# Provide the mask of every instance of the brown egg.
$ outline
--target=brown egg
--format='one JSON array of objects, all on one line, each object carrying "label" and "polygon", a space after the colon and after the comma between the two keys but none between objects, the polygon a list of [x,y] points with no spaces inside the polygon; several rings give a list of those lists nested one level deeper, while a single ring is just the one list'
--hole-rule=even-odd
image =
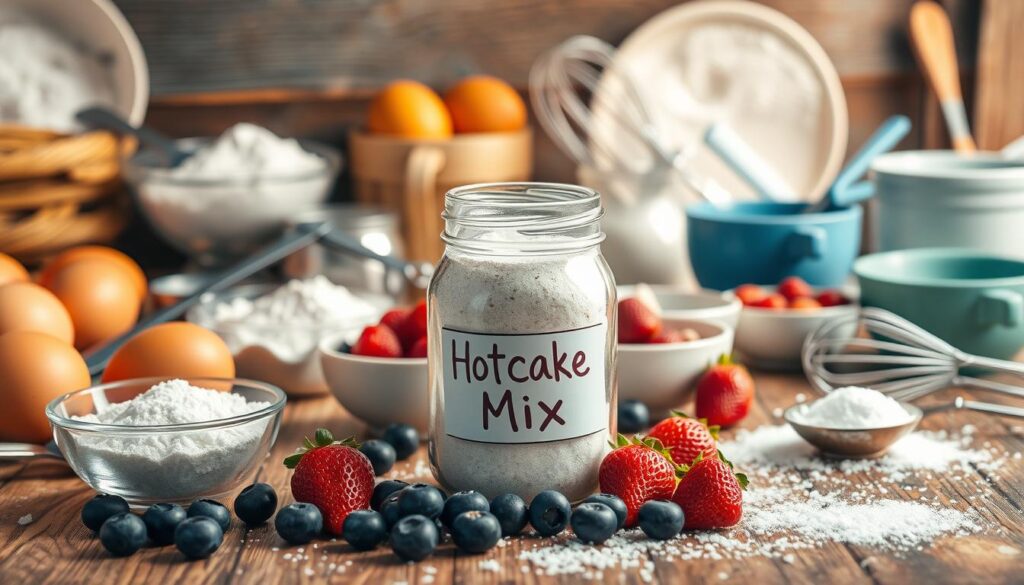
[{"label": "brown egg", "polygon": [[59,272],[72,263],[86,259],[95,259],[106,260],[120,266],[129,272],[141,302],[146,297],[148,285],[145,274],[139,265],[129,256],[115,249],[103,246],[90,245],[71,248],[59,254],[46,264],[38,277],[38,282],[44,286],[49,287]]},{"label": "brown egg", "polygon": [[136,286],[129,272],[117,265],[105,260],[95,259],[82,259],[66,266],[54,276],[49,288],[66,307],[71,317],[75,332],[75,348],[85,349],[124,333],[134,325],[138,317],[140,306]]},{"label": "brown egg", "polygon": [[45,334],[27,331],[14,331],[0,336],[0,404],[0,440],[21,442],[44,443],[52,437],[45,411],[46,404],[56,397],[65,393],[85,388],[91,384],[87,366],[81,356],[70,344]]},{"label": "brown egg", "polygon": [[27,271],[18,261],[6,254],[0,252],[0,286],[9,282],[25,281],[29,280],[29,275]]},{"label": "brown egg", "polygon": [[0,286],[0,335],[13,331],[34,331],[47,334],[71,345],[74,340],[74,331],[71,318],[67,310],[57,297],[45,288],[30,282],[15,282]]},{"label": "brown egg", "polygon": [[172,322],[151,327],[134,336],[116,351],[102,377],[104,382],[143,377],[186,378],[206,377],[231,378],[235,377],[235,364],[230,350],[218,335],[200,326],[185,322]]}]

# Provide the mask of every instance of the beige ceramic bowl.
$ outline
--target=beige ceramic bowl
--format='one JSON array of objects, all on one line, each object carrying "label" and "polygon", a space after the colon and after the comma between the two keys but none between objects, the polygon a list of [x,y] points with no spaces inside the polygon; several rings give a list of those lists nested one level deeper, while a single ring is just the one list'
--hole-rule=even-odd
[{"label": "beige ceramic bowl", "polygon": [[352,341],[352,333],[337,335],[324,339],[319,348],[321,364],[328,388],[341,405],[352,414],[376,429],[380,429],[392,423],[402,423],[412,425],[424,436],[427,432],[429,408],[428,395],[428,367],[426,358],[378,358],[353,355],[338,350],[343,343]]},{"label": "beige ceramic bowl", "polygon": [[691,397],[699,376],[723,354],[731,354],[733,342],[733,330],[722,323],[663,318],[663,322],[666,328],[678,329],[693,328],[703,337],[697,341],[663,344],[619,344],[617,357],[618,393],[619,400],[638,400],[646,404],[655,418],[664,417],[671,409],[680,407]]}]

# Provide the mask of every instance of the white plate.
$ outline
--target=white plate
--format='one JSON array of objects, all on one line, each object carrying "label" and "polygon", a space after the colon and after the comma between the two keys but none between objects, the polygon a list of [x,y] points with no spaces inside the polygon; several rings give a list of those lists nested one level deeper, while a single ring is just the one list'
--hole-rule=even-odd
[{"label": "white plate", "polygon": [[[789,182],[800,200],[817,200],[837,174],[846,150],[848,126],[846,102],[837,72],[820,45],[797,23],[776,10],[746,1],[705,1],[684,4],[660,13],[632,33],[617,50],[615,63],[633,79],[662,139],[676,148],[693,151],[692,167],[717,180],[739,199],[754,199],[754,192],[703,145],[703,133],[712,122],[725,121]],[[642,158],[644,150],[629,146],[631,138],[601,106],[617,93],[605,77],[594,96],[594,132]],[[778,55],[790,55],[792,66],[784,66]]]}]

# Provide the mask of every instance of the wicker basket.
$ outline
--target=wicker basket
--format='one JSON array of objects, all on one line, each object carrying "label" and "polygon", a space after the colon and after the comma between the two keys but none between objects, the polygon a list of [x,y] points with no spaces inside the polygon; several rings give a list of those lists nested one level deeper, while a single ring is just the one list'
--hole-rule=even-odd
[{"label": "wicker basket", "polygon": [[443,229],[442,211],[444,194],[451,188],[468,184],[486,182],[526,181],[532,173],[532,135],[529,129],[517,132],[456,135],[447,141],[419,141],[354,132],[350,140],[351,167],[355,182],[356,197],[362,203],[391,210],[400,215],[408,259],[433,262],[439,259],[444,249],[440,236]]},{"label": "wicker basket", "polygon": [[31,262],[68,247],[80,244],[109,242],[122,230],[128,218],[129,208],[124,198],[120,177],[120,160],[135,144],[130,141],[123,141],[111,133],[99,131],[70,136],[33,128],[5,125],[0,127],[0,251],[26,262]]}]

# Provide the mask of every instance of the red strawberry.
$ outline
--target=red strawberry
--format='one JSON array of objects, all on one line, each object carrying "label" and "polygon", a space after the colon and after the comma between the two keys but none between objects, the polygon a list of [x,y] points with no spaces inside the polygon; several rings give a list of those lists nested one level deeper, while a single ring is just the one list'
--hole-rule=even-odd
[{"label": "red strawberry", "polygon": [[700,455],[711,458],[716,452],[719,426],[708,426],[706,420],[692,418],[681,412],[673,411],[673,416],[663,420],[654,426],[647,436],[657,439],[670,451],[673,461],[693,461]]},{"label": "red strawberry", "polygon": [[740,299],[743,305],[750,306],[766,297],[768,293],[764,289],[757,285],[751,284],[745,284],[738,287],[734,290],[734,294]]},{"label": "red strawberry", "polygon": [[285,466],[294,470],[290,483],[294,501],[314,504],[323,514],[325,531],[340,536],[343,522],[351,511],[369,508],[374,485],[374,473],[372,465],[368,458],[358,450],[358,444],[352,437],[337,443],[327,429],[316,429],[315,442],[306,438],[302,447],[284,460]]},{"label": "red strawberry", "polygon": [[396,331],[401,342],[403,348],[410,349],[420,338],[427,336],[427,306],[425,301],[421,300],[415,306],[408,314],[406,318]]},{"label": "red strawberry", "polygon": [[700,456],[689,466],[683,466],[683,475],[671,499],[682,508],[684,513],[684,528],[689,530],[726,528],[736,525],[742,517],[742,491],[746,488],[748,481],[745,475],[734,472],[732,465],[719,452],[714,456],[706,457]]},{"label": "red strawberry", "polygon": [[388,310],[381,318],[379,324],[386,326],[397,334],[403,323],[407,318],[410,312],[408,309],[402,308]]},{"label": "red strawberry", "polygon": [[627,298],[620,301],[618,305],[618,343],[646,343],[660,333],[662,325],[660,317],[638,298]]},{"label": "red strawberry", "polygon": [[630,527],[635,524],[638,511],[642,504],[651,500],[670,499],[675,487],[677,467],[672,461],[670,455],[656,439],[629,439],[619,434],[614,450],[606,455],[599,468],[599,483],[602,492],[616,495],[625,503],[628,512],[625,526]]},{"label": "red strawberry", "polygon": [[791,300],[789,303],[789,308],[797,310],[814,310],[822,308],[822,306],[820,302],[813,298],[807,297],[802,297]]},{"label": "red strawberry", "polygon": [[814,297],[814,291],[807,282],[798,277],[793,276],[785,279],[778,285],[777,292],[785,297],[789,301],[803,297]]},{"label": "red strawberry", "polygon": [[700,334],[695,330],[691,328],[685,328],[681,330],[675,330],[663,331],[651,339],[649,343],[655,344],[674,343],[678,343],[694,341],[701,339]]},{"label": "red strawberry", "polygon": [[697,383],[695,411],[697,417],[706,419],[709,424],[729,427],[741,421],[748,413],[754,399],[755,389],[754,381],[745,367],[732,362],[728,355],[722,355],[717,364],[710,367]]},{"label": "red strawberry", "polygon": [[818,295],[817,300],[823,307],[839,306],[849,304],[850,302],[843,294],[835,290],[825,290]]},{"label": "red strawberry", "polygon": [[427,341],[427,337],[422,337],[407,351],[404,357],[409,358],[423,358],[427,357],[428,348]]},{"label": "red strawberry", "polygon": [[788,305],[788,301],[783,295],[776,293],[772,293],[754,302],[748,306],[769,309],[785,309]]},{"label": "red strawberry", "polygon": [[402,357],[402,346],[394,332],[386,326],[379,325],[365,327],[359,338],[351,349],[351,354],[363,356],[391,358]]}]

